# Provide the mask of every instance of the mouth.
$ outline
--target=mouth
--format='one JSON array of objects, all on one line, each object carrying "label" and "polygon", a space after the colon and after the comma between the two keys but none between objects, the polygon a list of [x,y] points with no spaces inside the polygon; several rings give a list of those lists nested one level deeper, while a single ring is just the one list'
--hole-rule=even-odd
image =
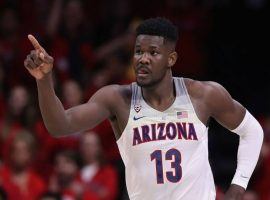
[{"label": "mouth", "polygon": [[144,77],[148,76],[150,72],[145,68],[138,68],[140,69],[136,70],[136,73],[137,77]]}]

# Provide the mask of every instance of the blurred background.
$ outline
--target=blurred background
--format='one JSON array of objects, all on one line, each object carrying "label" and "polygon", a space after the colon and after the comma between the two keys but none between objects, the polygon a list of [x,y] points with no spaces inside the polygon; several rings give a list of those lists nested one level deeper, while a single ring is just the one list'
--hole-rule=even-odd
[{"label": "blurred background", "polygon": [[[134,81],[131,62],[135,37],[134,32],[137,25],[146,18],[159,16],[168,18],[179,28],[180,38],[177,48],[180,57],[173,70],[174,76],[182,76],[196,79],[217,81],[222,85],[259,120],[265,131],[265,138],[260,158],[245,196],[245,200],[270,200],[270,95],[269,28],[268,30],[270,16],[269,1],[265,0],[137,0],[91,0],[87,1],[73,0],[0,0],[0,199],[23,200],[40,199],[127,200],[124,178],[124,167],[120,157],[110,125],[106,121],[94,129],[82,134],[75,133],[68,137],[54,138],[50,136],[43,124],[38,107],[36,85],[35,81],[23,66],[23,61],[32,48],[26,34],[32,33],[55,60],[54,65],[54,80],[57,93],[66,109],[87,101],[96,90],[108,84],[127,84]],[[209,145],[210,161],[217,189],[217,199],[222,200],[224,193],[229,186],[236,167],[238,137],[211,120],[209,132]]]}]

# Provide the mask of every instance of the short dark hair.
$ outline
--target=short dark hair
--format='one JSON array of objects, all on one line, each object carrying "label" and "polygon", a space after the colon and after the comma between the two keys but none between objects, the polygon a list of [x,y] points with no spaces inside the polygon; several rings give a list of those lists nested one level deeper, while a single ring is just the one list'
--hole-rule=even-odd
[{"label": "short dark hair", "polygon": [[178,39],[178,30],[177,28],[172,22],[165,18],[158,17],[156,18],[151,18],[144,21],[137,27],[136,32],[136,36],[141,35],[146,35],[161,36],[165,39],[170,41],[176,43]]}]

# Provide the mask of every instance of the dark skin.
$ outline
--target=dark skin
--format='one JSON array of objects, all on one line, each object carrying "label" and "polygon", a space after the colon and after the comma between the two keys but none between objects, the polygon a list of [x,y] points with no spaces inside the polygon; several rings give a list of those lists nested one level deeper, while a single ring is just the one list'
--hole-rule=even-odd
[{"label": "dark skin", "polygon": [[[120,137],[128,121],[131,98],[131,85],[112,85],[106,86],[97,91],[87,102],[81,105],[65,110],[62,104],[56,95],[53,86],[52,76],[53,62],[53,58],[44,50],[33,36],[29,35],[28,37],[34,48],[24,61],[24,65],[31,75],[36,79],[38,91],[39,103],[40,108],[45,125],[51,134],[55,136],[67,135],[72,133],[86,130],[94,127],[106,119],[110,120],[116,139]],[[136,76],[137,83],[142,87],[142,91],[145,101],[156,110],[163,111],[172,105],[175,99],[175,94],[171,69],[177,60],[177,54],[174,50],[174,43],[167,41],[162,37],[146,35],[139,35],[136,40],[134,58],[134,69]],[[245,108],[231,97],[229,93],[220,85],[214,82],[202,82],[189,79],[185,79],[185,83],[192,102],[198,117],[205,125],[210,117],[214,117],[221,125],[228,129],[234,129],[240,124],[244,117],[245,113]],[[232,184],[225,195],[225,200],[238,200],[242,199],[245,189],[239,186]]]}]

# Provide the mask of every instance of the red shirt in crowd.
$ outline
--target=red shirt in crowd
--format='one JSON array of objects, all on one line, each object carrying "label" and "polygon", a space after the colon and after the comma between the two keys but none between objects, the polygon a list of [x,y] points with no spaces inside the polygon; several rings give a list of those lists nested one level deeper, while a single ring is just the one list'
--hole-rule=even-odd
[{"label": "red shirt in crowd", "polygon": [[36,173],[29,169],[26,173],[27,173],[27,180],[25,185],[24,183],[24,188],[19,187],[13,180],[12,173],[9,167],[7,166],[3,166],[0,170],[0,174],[1,180],[0,184],[1,186],[7,194],[9,200],[19,200],[17,199],[24,200],[37,200],[40,196],[45,190],[45,185],[43,181]]},{"label": "red shirt in crowd", "polygon": [[86,192],[87,191],[90,193],[96,194],[99,200],[115,200],[118,194],[118,178],[116,170],[111,166],[109,165],[103,165],[105,166],[101,166],[91,180],[87,181],[84,182],[84,187]]}]

